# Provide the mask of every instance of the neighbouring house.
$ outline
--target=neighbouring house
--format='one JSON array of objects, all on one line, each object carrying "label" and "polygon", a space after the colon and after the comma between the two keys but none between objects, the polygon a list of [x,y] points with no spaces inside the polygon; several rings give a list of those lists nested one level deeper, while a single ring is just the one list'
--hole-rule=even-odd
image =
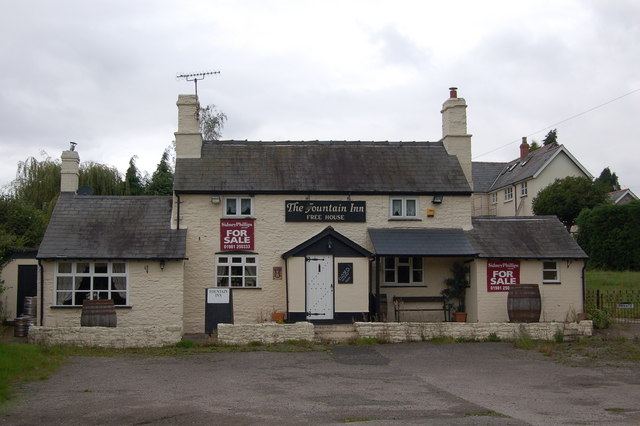
[{"label": "neighbouring house", "polygon": [[533,211],[532,203],[538,192],[556,180],[570,176],[594,178],[569,151],[565,146],[554,143],[532,150],[524,137],[520,146],[520,156],[516,159],[509,162],[473,162],[473,182],[474,186],[473,207],[473,216],[533,216]]},{"label": "neighbouring house", "polygon": [[[542,321],[562,321],[583,311],[583,272],[586,256],[556,218],[472,218],[472,190],[471,135],[467,133],[466,101],[453,88],[442,109],[443,135],[437,142],[253,141],[203,141],[199,128],[197,96],[179,95],[174,197],[102,197],[77,194],[78,152],[63,152],[62,193],[38,254],[42,267],[40,323],[47,327],[79,326],[83,298],[114,298],[119,327],[154,324],[180,327],[184,333],[210,332],[219,322],[254,323],[270,321],[273,313],[283,313],[287,320],[329,323],[375,320],[443,321],[447,319],[440,295],[455,263],[469,266],[466,310],[470,322],[508,321],[506,302],[509,286],[524,283],[539,283],[542,296]],[[561,146],[550,157],[571,157]]]},{"label": "neighbouring house", "polygon": [[608,193],[608,198],[613,204],[620,205],[627,204],[638,200],[638,198],[631,190],[627,188],[628,189],[622,189],[614,191]]},{"label": "neighbouring house", "polygon": [[6,321],[12,321],[16,318],[25,314],[24,310],[25,306],[25,297],[33,297],[37,296],[38,268],[38,262],[36,259],[37,250],[33,249],[28,249],[15,252],[8,261],[0,270],[0,284],[5,291],[0,292],[0,323]]}]

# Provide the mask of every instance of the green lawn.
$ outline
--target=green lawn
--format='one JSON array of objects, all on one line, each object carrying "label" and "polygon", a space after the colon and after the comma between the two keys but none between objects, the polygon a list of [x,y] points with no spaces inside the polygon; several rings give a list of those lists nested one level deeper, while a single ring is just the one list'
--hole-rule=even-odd
[{"label": "green lawn", "polygon": [[590,271],[586,271],[586,285],[588,290],[640,290],[640,271],[606,271],[592,270]]}]

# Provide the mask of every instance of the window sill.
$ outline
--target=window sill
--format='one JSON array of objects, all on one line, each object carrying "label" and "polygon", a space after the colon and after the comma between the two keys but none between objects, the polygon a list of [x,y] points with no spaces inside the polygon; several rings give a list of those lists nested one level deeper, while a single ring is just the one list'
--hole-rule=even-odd
[{"label": "window sill", "polygon": [[232,216],[228,215],[224,215],[223,214],[222,219],[227,219],[231,220],[235,219],[242,220],[255,220],[257,219],[253,216],[251,215],[245,216],[247,215],[240,215]]},{"label": "window sill", "polygon": [[[49,307],[52,309],[81,309],[84,307],[80,305],[50,305]],[[115,310],[116,309],[132,309],[133,306],[129,305],[114,305]]]},{"label": "window sill", "polygon": [[392,217],[387,220],[392,221],[421,221],[423,220],[417,217]]},{"label": "window sill", "polygon": [[509,199],[511,200],[505,200],[503,203],[505,204],[513,201],[513,199]]},{"label": "window sill", "polygon": [[259,287],[235,287],[219,286],[215,288],[223,289],[242,290],[260,290],[263,288]]},{"label": "window sill", "polygon": [[383,284],[382,283],[381,288],[398,288],[402,287],[419,288],[425,288],[429,286],[425,284]]},{"label": "window sill", "polygon": [[561,281],[543,281],[543,284],[553,284],[551,285],[555,284],[557,285],[561,284]]}]

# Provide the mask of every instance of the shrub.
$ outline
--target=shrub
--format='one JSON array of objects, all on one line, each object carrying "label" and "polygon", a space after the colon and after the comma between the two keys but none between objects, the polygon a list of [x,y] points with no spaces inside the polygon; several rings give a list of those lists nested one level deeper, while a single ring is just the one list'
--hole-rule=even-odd
[{"label": "shrub", "polygon": [[598,329],[605,329],[610,327],[612,322],[610,311],[608,308],[603,308],[601,309],[595,308],[590,310],[588,314],[589,319],[593,320],[593,326]]}]

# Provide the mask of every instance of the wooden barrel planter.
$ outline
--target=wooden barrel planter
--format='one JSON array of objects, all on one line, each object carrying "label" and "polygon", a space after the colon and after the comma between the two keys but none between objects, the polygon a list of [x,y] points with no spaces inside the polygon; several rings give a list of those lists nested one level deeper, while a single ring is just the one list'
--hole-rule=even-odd
[{"label": "wooden barrel planter", "polygon": [[541,311],[541,298],[539,288],[537,284],[519,284],[517,285],[511,285],[508,295],[507,302],[508,314],[510,322],[539,322]]},{"label": "wooden barrel planter", "polygon": [[116,313],[113,300],[109,299],[104,299],[94,300],[84,299],[81,317],[81,326],[96,327],[117,327],[117,322]]}]

